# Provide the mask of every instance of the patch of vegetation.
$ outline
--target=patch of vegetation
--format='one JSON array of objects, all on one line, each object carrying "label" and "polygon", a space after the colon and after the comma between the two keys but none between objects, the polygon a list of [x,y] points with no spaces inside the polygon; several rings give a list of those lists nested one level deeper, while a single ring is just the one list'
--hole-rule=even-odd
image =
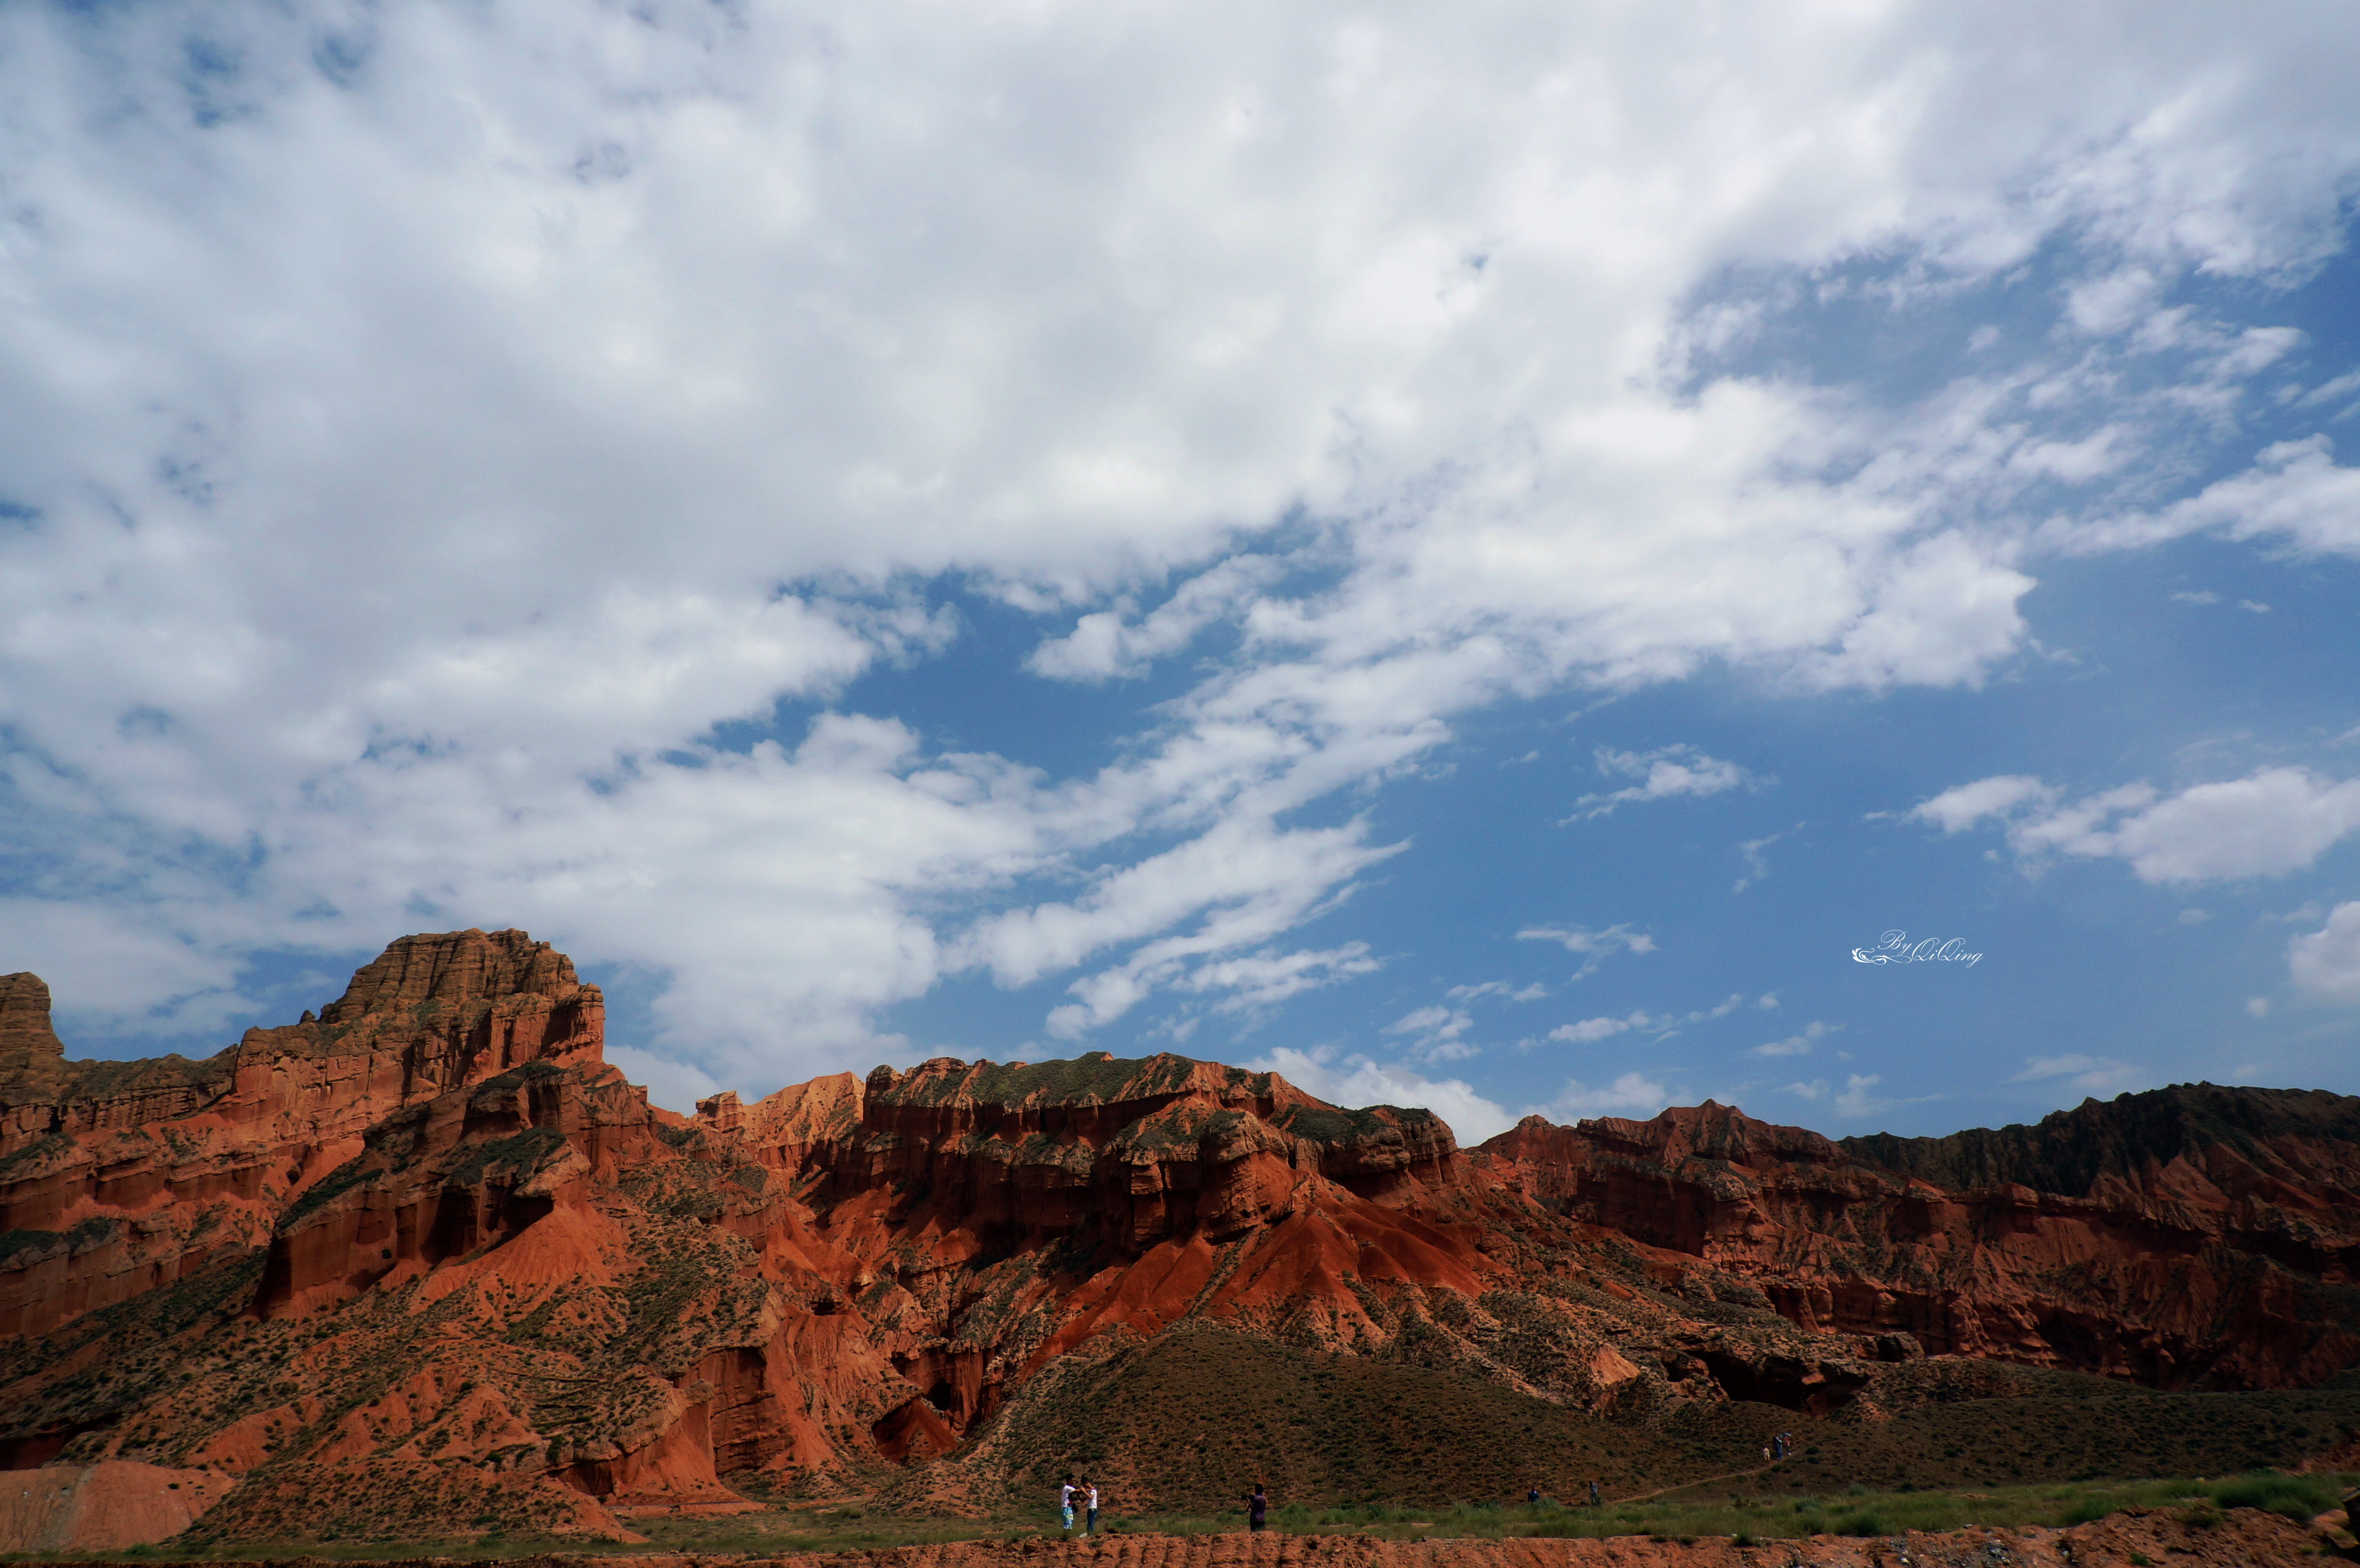
[{"label": "patch of vegetation", "polygon": [[[936,1105],[961,1094],[975,1102],[1012,1106],[1105,1103],[1119,1098],[1135,1101],[1179,1092],[1202,1064],[1168,1052],[1143,1059],[1120,1059],[1101,1051],[1073,1059],[1019,1063],[991,1063],[942,1074],[915,1070],[879,1096],[887,1104]],[[1268,1094],[1268,1076],[1231,1072],[1251,1092]]]},{"label": "patch of vegetation", "polygon": [[509,1099],[519,1091],[534,1083],[565,1076],[568,1069],[547,1061],[534,1060],[486,1079],[475,1085],[469,1097],[470,1109],[489,1110]]},{"label": "patch of vegetation", "polygon": [[297,1228],[303,1220],[322,1208],[335,1198],[369,1180],[376,1172],[370,1167],[373,1153],[365,1150],[305,1189],[279,1216],[275,1226],[275,1233],[284,1235]]},{"label": "patch of vegetation", "polygon": [[63,1239],[63,1233],[30,1228],[17,1228],[0,1234],[0,1266],[4,1266],[21,1254],[36,1251],[45,1251]]},{"label": "patch of vegetation", "polygon": [[72,1140],[53,1132],[0,1157],[0,1180],[13,1180],[9,1173],[20,1165],[34,1163],[71,1150],[75,1147]]},{"label": "patch of vegetation", "polygon": [[2345,1142],[2360,1140],[2360,1103],[2323,1091],[2275,1090],[2197,1083],[2118,1095],[2111,1103],[2090,1099],[2034,1124],[1964,1131],[1943,1138],[1901,1138],[1884,1133],[1839,1140],[1852,1158],[1930,1181],[1955,1191],[2013,1182],[2041,1192],[2086,1196],[2101,1174],[2126,1175],[2216,1143],[2254,1158],[2262,1139],[2294,1137]]},{"label": "patch of vegetation", "polygon": [[1285,1132],[1320,1143],[1344,1142],[1375,1135],[1385,1129],[1388,1124],[1371,1107],[1343,1109],[1298,1106],[1289,1107],[1273,1119],[1273,1125]]},{"label": "patch of vegetation", "polygon": [[486,1172],[496,1168],[508,1170],[521,1176],[534,1170],[565,1142],[563,1132],[553,1127],[532,1127],[500,1138],[485,1140],[464,1146],[462,1156],[444,1175],[442,1186],[449,1188],[471,1186],[484,1180]]}]

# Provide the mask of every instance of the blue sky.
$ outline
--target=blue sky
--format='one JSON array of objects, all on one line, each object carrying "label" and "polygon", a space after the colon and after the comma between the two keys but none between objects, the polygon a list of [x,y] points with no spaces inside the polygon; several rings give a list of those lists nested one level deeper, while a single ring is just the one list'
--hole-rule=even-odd
[{"label": "blue sky", "polygon": [[[351,967],[404,931],[517,924],[564,947],[613,996],[615,1057],[668,1104],[887,1061],[1173,1050],[1276,1068],[1332,1099],[1432,1104],[1471,1141],[1522,1116],[1641,1115],[1709,1095],[1829,1131],[1942,1132],[2185,1078],[2360,1090],[2360,28],[2317,6],[1952,10],[1502,5],[1451,18],[1380,5],[937,11],[901,5],[375,7],[310,2],[278,8],[19,5],[0,25],[0,967],[43,973],[78,1052],[205,1051],[335,994]],[[1860,964],[1893,931],[1977,959]]]}]

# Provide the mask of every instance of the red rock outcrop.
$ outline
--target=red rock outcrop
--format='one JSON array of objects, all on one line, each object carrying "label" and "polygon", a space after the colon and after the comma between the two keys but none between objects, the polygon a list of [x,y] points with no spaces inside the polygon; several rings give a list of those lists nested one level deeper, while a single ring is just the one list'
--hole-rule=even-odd
[{"label": "red rock outcrop", "polygon": [[0,1224],[8,1237],[0,1264],[0,1334],[38,1333],[179,1279],[228,1247],[260,1245],[285,1207],[361,1149],[363,1135],[387,1115],[458,1085],[533,1062],[601,1061],[604,1002],[595,987],[580,985],[568,959],[521,933],[469,931],[399,940],[317,1018],[273,1029],[250,1029],[237,1044],[205,1061],[65,1062],[49,1025],[48,991],[34,975],[9,976],[0,996],[0,1017],[9,1020],[0,1062]]},{"label": "red rock outcrop", "polygon": [[1531,1117],[1477,1151],[1499,1165],[1501,1180],[1589,1225],[1612,1230],[1749,1282],[1798,1326],[1862,1336],[1874,1359],[1955,1354],[2089,1370],[2164,1387],[2304,1387],[2360,1360],[2360,1325],[2322,1312],[2317,1286],[2349,1283],[2360,1260],[2360,1103],[2332,1094],[2194,1086],[2095,1102],[2027,1127],[1934,1139],[1855,1138],[1840,1145],[1804,1129],[1769,1126],[1718,1104],[1666,1111],[1647,1123],[1604,1117],[1567,1129]]},{"label": "red rock outcrop", "polygon": [[1644,1121],[1527,1122],[1470,1151],[1429,1111],[1328,1106],[1277,1077],[1174,1056],[1006,1064],[945,1060],[796,1084],[752,1104],[716,1094],[690,1119],[654,1109],[602,1059],[603,1001],[560,954],[518,932],[466,931],[399,941],[315,1018],[260,1030],[205,1062],[71,1062],[57,1046],[37,978],[0,981],[0,1460],[195,1468],[240,1481],[194,1534],[256,1540],[301,1516],[301,1497],[350,1494],[350,1529],[380,1533],[422,1497],[478,1518],[595,1537],[636,1509],[743,1507],[724,1477],[755,1472],[789,1485],[949,1454],[993,1465],[993,1418],[1071,1353],[1092,1357],[1195,1319],[1344,1355],[1404,1356],[1622,1421],[1737,1399],[1819,1412],[1874,1400],[1886,1367],[1936,1354],[2092,1370],[2166,1386],[2289,1387],[2360,1360],[2348,1287],[2360,1247],[2360,1100],[2194,1086],[2088,1105],[2027,1130],[1840,1143],[1709,1103]]}]

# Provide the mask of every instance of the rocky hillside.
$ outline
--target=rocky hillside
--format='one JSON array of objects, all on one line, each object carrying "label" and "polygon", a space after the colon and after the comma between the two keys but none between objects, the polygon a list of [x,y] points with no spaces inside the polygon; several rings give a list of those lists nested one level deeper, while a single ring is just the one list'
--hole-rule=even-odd
[{"label": "rocky hillside", "polygon": [[[399,941],[332,1005],[201,1061],[69,1062],[35,975],[0,979],[0,1462],[111,1468],[108,1484],[213,1497],[193,1532],[218,1541],[317,1534],[324,1497],[354,1534],[417,1520],[621,1537],[633,1509],[737,1508],[748,1488],[825,1488],[900,1474],[940,1501],[973,1503],[1054,1461],[1032,1448],[1057,1396],[1180,1358],[1135,1359],[1177,1328],[1242,1335],[1301,1365],[1411,1365],[1480,1397],[1448,1396],[1470,1432],[1532,1435],[1569,1420],[1623,1430],[1590,1462],[1671,1480],[1710,1457],[1645,1435],[1750,1407],[1782,1423],[1953,1397],[1993,1364],[2078,1370],[2165,1388],[2304,1388],[2360,1360],[2360,1103],[2330,1095],[2184,1087],[2087,1105],[2027,1129],[1838,1143],[1713,1105],[1561,1127],[1535,1118],[1472,1150],[1428,1111],[1328,1106],[1277,1077],[1169,1055],[1011,1065],[946,1060],[800,1083],[750,1105],[725,1094],[685,1118],[653,1107],[602,1060],[603,1001],[562,955],[518,932],[467,931]],[[1188,1465],[1136,1432],[1121,1436],[1135,1496]],[[1713,1420],[1737,1452],[1760,1440],[1745,1421]]]}]

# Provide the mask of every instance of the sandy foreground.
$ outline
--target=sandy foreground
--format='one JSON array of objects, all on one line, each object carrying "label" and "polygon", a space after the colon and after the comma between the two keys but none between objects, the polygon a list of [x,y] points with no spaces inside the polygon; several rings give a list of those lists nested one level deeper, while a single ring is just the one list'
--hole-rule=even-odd
[{"label": "sandy foreground", "polygon": [[[2171,1511],[2132,1511],[2071,1528],[1981,1529],[1862,1539],[1826,1536],[1737,1545],[1729,1537],[1700,1537],[1690,1542],[1646,1538],[1459,1540],[1394,1542],[1313,1535],[1120,1536],[1096,1541],[952,1542],[833,1553],[738,1554],[544,1554],[506,1560],[516,1568],[2277,1568],[2339,1555],[2324,1528],[2333,1515],[2308,1530],[2273,1515],[2240,1508],[2209,1527],[2186,1523]],[[423,1558],[372,1564],[372,1568],[476,1568],[481,1560]],[[349,1562],[308,1558],[269,1560],[268,1568],[353,1568]],[[70,1560],[51,1560],[61,1568],[82,1568]]]}]

